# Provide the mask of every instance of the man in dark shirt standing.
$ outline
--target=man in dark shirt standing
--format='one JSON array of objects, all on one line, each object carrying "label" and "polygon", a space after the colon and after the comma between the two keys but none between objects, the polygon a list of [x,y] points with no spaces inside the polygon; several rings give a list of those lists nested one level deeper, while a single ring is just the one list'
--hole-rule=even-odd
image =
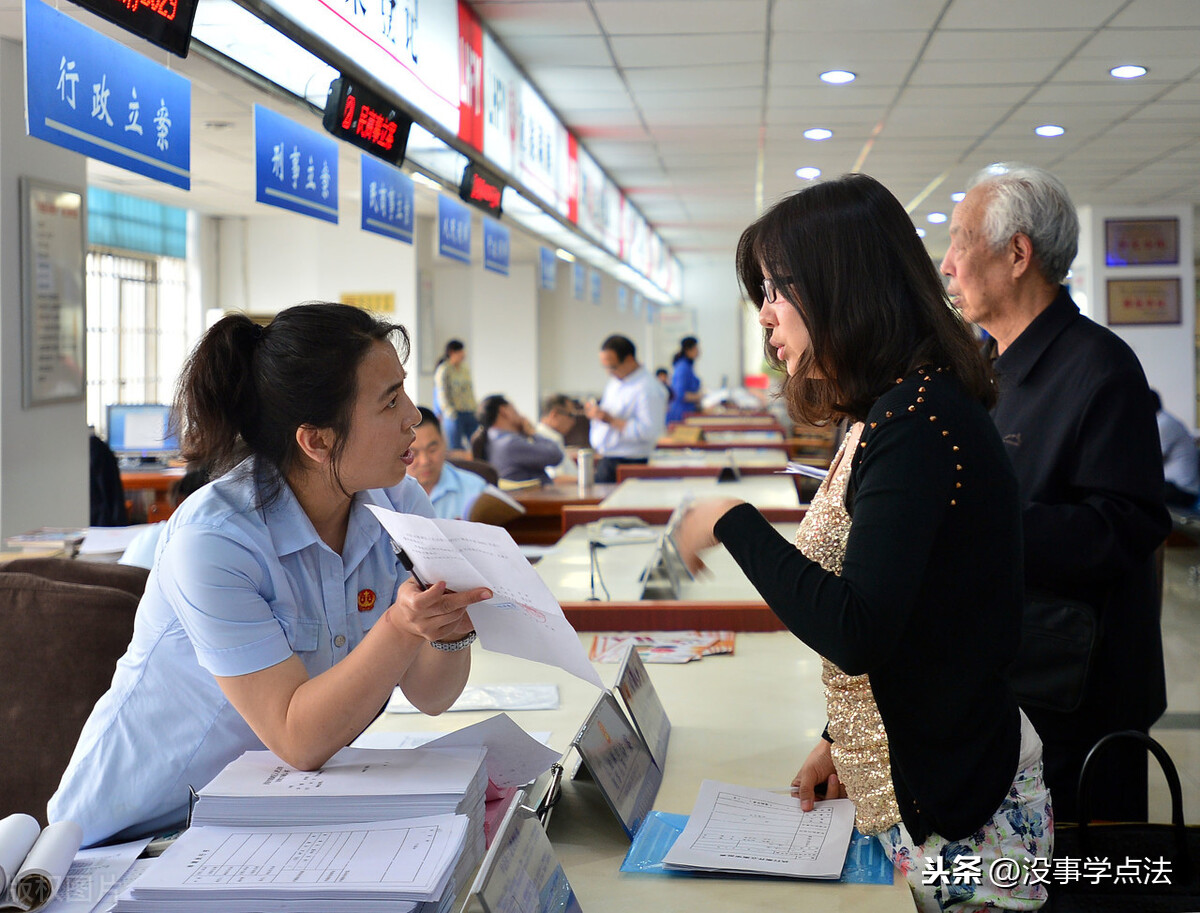
[{"label": "man in dark shirt standing", "polygon": [[[1162,498],[1162,462],[1147,380],[1134,352],[1110,330],[1081,315],[1062,282],[1077,252],[1078,218],[1063,184],[1048,172],[1028,166],[994,166],[978,175],[950,221],[951,246],[940,268],[950,279],[948,291],[967,320],[978,324],[990,334],[1000,399],[992,415],[1016,470],[1022,501],[1026,587],[1085,601],[1099,610],[1100,637],[1081,707],[1067,714],[1025,706],[1044,743],[1045,774],[1058,820],[1078,820],[1075,791],[1086,751],[1105,733],[1125,729],[1147,730],[1166,708],[1165,685],[1154,553],[1171,529]],[[1140,745],[1107,751],[1090,789],[1092,817],[1114,820],[1147,820],[1147,757]]]}]

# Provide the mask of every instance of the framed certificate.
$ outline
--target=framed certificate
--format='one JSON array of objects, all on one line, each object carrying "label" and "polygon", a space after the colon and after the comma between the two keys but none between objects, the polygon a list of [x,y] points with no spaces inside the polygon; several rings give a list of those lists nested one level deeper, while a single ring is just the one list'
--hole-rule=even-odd
[{"label": "framed certificate", "polygon": [[1105,219],[1105,257],[1107,266],[1160,265],[1173,265],[1179,263],[1179,220],[1173,217],[1158,219]]},{"label": "framed certificate", "polygon": [[1107,309],[1109,325],[1169,325],[1181,323],[1181,282],[1179,278],[1160,278],[1156,279],[1119,280],[1111,279],[1107,281]]},{"label": "framed certificate", "polygon": [[21,265],[22,398],[24,408],[54,403],[78,401],[85,397],[86,369],[85,248],[82,191],[25,177],[20,179]]}]

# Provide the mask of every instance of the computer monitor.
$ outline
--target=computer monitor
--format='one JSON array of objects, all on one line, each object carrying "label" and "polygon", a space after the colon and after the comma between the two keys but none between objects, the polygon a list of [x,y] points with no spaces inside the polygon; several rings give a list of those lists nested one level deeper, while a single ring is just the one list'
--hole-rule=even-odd
[{"label": "computer monitor", "polygon": [[107,430],[109,447],[118,457],[139,457],[143,459],[165,459],[178,454],[179,443],[176,435],[170,427],[171,407],[165,404],[112,404],[107,407]]}]

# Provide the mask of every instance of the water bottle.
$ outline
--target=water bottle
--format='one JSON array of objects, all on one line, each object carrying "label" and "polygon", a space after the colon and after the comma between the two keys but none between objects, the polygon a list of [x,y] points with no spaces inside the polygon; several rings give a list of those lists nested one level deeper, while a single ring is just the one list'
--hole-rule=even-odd
[{"label": "water bottle", "polygon": [[595,455],[592,449],[579,449],[577,460],[578,471],[577,475],[578,481],[578,492],[580,497],[585,497],[591,494],[595,476]]}]

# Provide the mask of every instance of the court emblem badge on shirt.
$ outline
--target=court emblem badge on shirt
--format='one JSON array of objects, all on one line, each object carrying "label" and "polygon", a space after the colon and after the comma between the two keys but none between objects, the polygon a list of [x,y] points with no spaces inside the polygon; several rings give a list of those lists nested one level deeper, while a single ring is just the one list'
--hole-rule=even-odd
[{"label": "court emblem badge on shirt", "polygon": [[365,612],[373,610],[376,602],[376,595],[374,591],[370,589],[364,589],[358,592],[357,603],[359,612]]}]

